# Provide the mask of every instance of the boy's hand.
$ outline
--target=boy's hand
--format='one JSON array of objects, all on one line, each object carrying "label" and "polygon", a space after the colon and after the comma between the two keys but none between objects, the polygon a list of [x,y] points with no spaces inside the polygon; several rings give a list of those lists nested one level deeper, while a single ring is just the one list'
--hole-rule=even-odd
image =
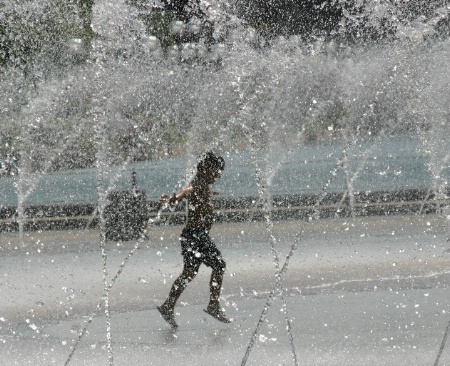
[{"label": "boy's hand", "polygon": [[176,196],[175,192],[172,197],[170,197],[166,194],[165,194],[160,197],[160,202],[166,203],[173,204],[177,202]]},{"label": "boy's hand", "polygon": [[160,198],[160,202],[165,203],[167,203],[169,201],[170,197],[166,194],[162,195]]}]

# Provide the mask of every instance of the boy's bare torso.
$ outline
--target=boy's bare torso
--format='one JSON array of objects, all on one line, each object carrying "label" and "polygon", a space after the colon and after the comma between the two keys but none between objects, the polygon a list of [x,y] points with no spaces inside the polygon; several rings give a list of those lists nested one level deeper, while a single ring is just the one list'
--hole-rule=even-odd
[{"label": "boy's bare torso", "polygon": [[208,184],[197,184],[193,183],[186,189],[188,204],[188,214],[186,228],[197,228],[204,229],[209,231],[211,229],[213,222],[213,205],[212,198],[213,192]]},{"label": "boy's bare torso", "polygon": [[189,185],[189,186],[177,194],[174,193],[172,197],[165,195],[161,196],[161,201],[171,204],[175,204],[186,198],[188,205],[188,214],[186,228],[193,229],[202,229],[208,231],[211,229],[214,220],[212,196],[218,194],[218,193],[212,190],[211,186],[217,178],[220,178],[220,170],[209,167],[204,167],[197,175]]}]

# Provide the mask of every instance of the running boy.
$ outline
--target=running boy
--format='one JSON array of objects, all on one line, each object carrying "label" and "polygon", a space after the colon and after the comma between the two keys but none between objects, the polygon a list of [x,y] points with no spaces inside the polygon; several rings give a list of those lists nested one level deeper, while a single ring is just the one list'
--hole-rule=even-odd
[{"label": "running boy", "polygon": [[187,223],[181,234],[180,240],[182,253],[184,261],[184,267],[182,273],[175,281],[172,286],[167,299],[162,305],[157,307],[162,316],[175,330],[178,326],[174,316],[174,308],[177,301],[189,282],[197,275],[200,265],[203,263],[212,268],[212,272],[210,280],[210,300],[205,312],[222,322],[229,323],[230,321],[220,308],[219,300],[222,282],[226,264],[215,244],[209,236],[213,221],[213,214],[212,195],[216,193],[210,187],[220,175],[225,166],[224,158],[207,151],[197,165],[197,173],[188,187],[171,197],[167,195],[161,196],[161,201],[175,204],[186,198],[188,202],[188,212]]}]

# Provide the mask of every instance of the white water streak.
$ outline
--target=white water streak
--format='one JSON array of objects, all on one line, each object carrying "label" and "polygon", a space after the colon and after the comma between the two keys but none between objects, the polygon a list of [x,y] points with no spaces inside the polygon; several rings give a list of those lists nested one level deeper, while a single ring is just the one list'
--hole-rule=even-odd
[{"label": "white water streak", "polygon": [[[269,188],[272,180],[275,174],[275,168],[266,160],[268,172],[267,179],[263,178],[262,170],[259,166],[256,154],[256,136],[250,132],[250,139],[252,142],[252,159],[256,169],[255,176],[257,183],[260,200],[264,202],[264,214],[266,221],[266,231],[268,235],[270,247],[274,260],[276,272],[276,286],[270,294],[251,339],[242,363],[242,366],[246,364],[247,360],[254,345],[256,337],[272,303],[276,290],[281,298],[283,303],[283,311],[286,324],[287,334],[292,354],[294,365],[297,366],[298,364],[294,341],[291,329],[291,323],[289,317],[287,303],[284,294],[284,289],[282,285],[282,274],[286,272],[289,260],[298,246],[296,241],[293,245],[284,265],[283,270],[280,270],[280,264],[279,253],[276,244],[276,239],[272,233],[273,224],[271,216],[273,199]],[[262,131],[267,132],[265,127]],[[278,168],[281,166],[279,163]],[[270,134],[269,139],[271,140]]]},{"label": "white water streak", "polygon": [[[286,258],[284,265],[278,273],[276,279],[276,283],[272,290],[270,291],[265,305],[263,309],[259,319],[256,327],[250,339],[250,341],[245,354],[241,363],[241,366],[245,366],[249,357],[251,351],[255,343],[256,339],[261,327],[265,320],[269,309],[271,305],[274,298],[275,292],[279,290],[280,287],[282,287],[282,283],[289,264],[290,259],[294,253],[298,246],[298,236],[297,238],[291,247],[291,249]],[[294,359],[295,364],[297,364],[297,359],[295,354]],[[289,333],[291,328],[288,328]]]}]

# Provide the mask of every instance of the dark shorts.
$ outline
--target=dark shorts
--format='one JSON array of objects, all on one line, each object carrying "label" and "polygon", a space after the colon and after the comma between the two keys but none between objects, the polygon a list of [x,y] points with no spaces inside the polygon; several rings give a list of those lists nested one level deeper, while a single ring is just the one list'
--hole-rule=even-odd
[{"label": "dark shorts", "polygon": [[196,229],[184,228],[180,237],[182,253],[184,260],[184,267],[197,273],[202,262],[214,270],[225,271],[226,264],[220,252],[206,230],[202,229]]}]

